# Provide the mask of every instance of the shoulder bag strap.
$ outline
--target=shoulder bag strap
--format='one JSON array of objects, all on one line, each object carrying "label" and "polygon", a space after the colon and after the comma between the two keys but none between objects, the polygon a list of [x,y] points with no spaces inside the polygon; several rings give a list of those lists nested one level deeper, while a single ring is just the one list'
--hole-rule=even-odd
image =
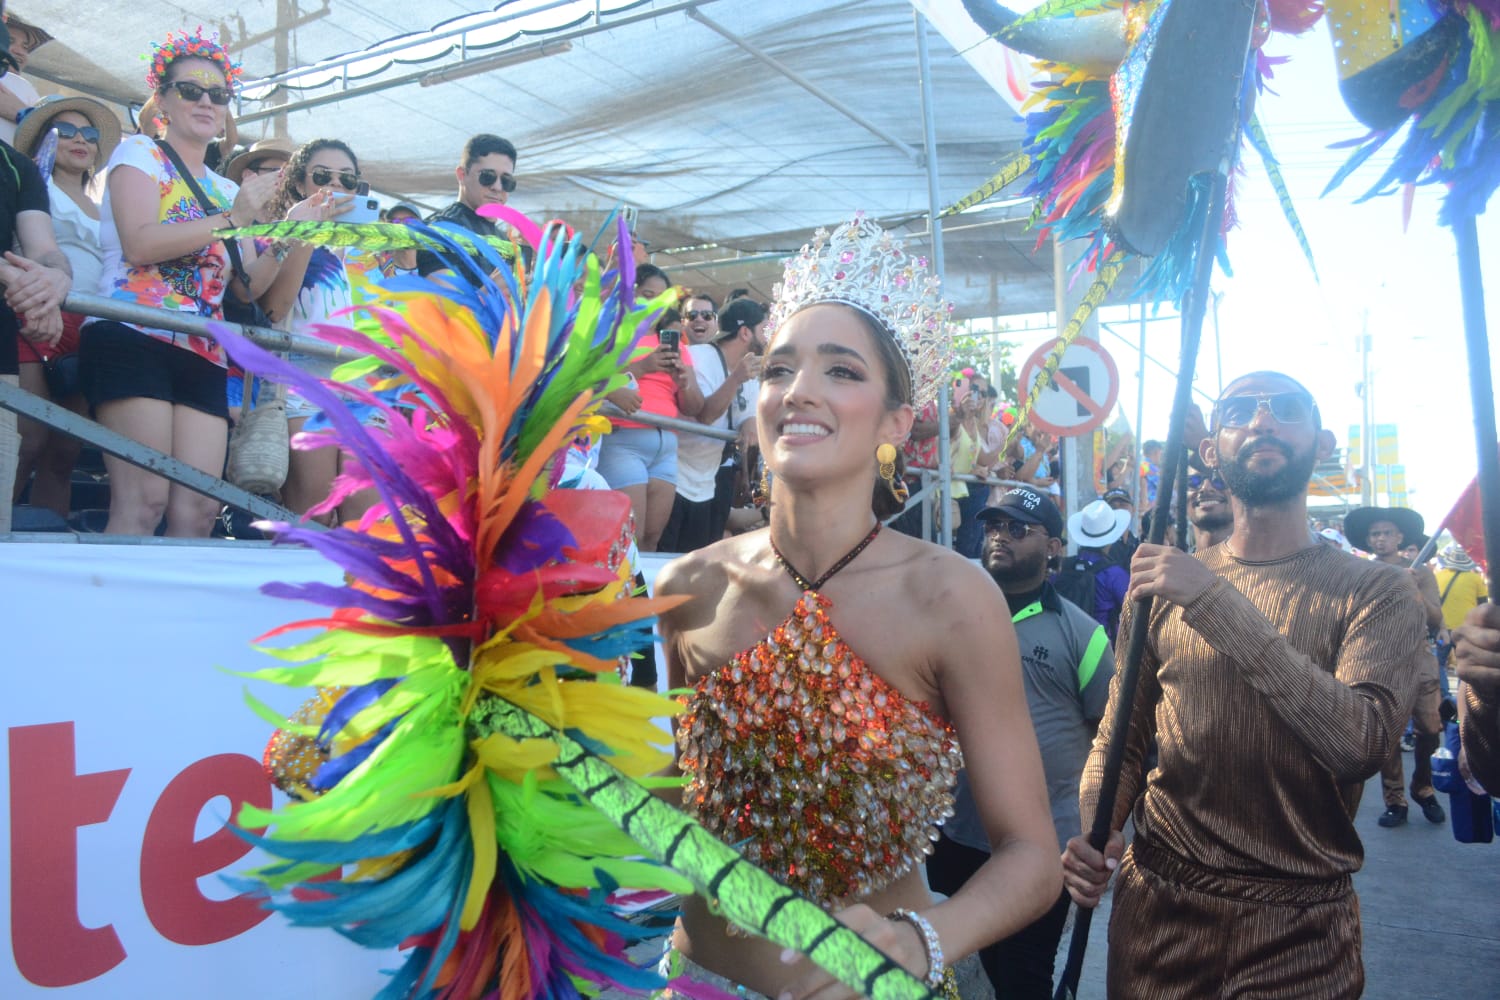
[{"label": "shoulder bag strap", "polygon": [[[173,147],[164,140],[156,138],[155,142],[168,158],[175,172],[184,182],[206,217],[221,214],[219,207],[204,195],[195,178],[185,166]],[[234,274],[246,287],[250,288],[250,281],[242,260],[237,241],[233,239],[225,239],[223,242]]]}]

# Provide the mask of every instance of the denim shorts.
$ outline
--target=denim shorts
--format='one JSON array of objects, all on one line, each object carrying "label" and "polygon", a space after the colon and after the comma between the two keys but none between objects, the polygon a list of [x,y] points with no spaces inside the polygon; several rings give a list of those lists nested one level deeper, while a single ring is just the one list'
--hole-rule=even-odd
[{"label": "denim shorts", "polygon": [[617,428],[602,438],[598,461],[598,469],[612,489],[641,485],[653,480],[675,484],[677,476],[677,439],[675,433],[654,428]]}]

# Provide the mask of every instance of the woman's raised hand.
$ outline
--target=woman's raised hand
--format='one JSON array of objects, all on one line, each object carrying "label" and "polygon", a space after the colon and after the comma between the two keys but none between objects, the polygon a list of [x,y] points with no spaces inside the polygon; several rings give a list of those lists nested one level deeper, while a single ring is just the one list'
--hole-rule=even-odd
[{"label": "woman's raised hand", "polygon": [[264,221],[280,221],[266,219],[266,208],[273,196],[281,175],[277,172],[256,175],[248,178],[240,187],[229,213],[235,226],[245,226]]}]

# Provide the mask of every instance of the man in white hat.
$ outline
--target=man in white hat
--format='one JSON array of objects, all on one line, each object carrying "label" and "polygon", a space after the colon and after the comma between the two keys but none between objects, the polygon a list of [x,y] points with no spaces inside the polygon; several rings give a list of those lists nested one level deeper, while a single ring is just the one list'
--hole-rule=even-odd
[{"label": "man in white hat", "polygon": [[[1313,540],[1307,521],[1307,488],[1314,466],[1334,449],[1312,397],[1295,379],[1260,371],[1234,380],[1219,400],[1199,454],[1224,480],[1234,508],[1234,528],[1228,540],[1192,555],[1164,546],[1142,545],[1131,564],[1131,598],[1154,598],[1128,731],[1115,734],[1112,719],[1120,685],[1115,684],[1079,790],[1082,828],[1091,827],[1111,741],[1124,740],[1124,760],[1107,848],[1096,852],[1082,836],[1070,840],[1063,858],[1065,884],[1079,905],[1095,906],[1118,867],[1109,934],[1108,995],[1186,998],[1257,995],[1357,999],[1364,987],[1359,909],[1350,876],[1363,865],[1363,849],[1352,820],[1362,788],[1395,748],[1416,690],[1415,661],[1426,645],[1424,614],[1409,574],[1388,565],[1357,559]],[[1127,853],[1119,831],[1133,814],[1136,837]],[[1143,765],[1154,742],[1158,764],[1148,774]]]},{"label": "man in white hat", "polygon": [[1129,571],[1115,559],[1109,549],[1127,532],[1133,517],[1129,510],[1117,510],[1103,499],[1094,501],[1067,519],[1068,538],[1079,547],[1076,555],[1065,558],[1053,584],[1061,595],[1084,609],[1103,625],[1111,641],[1115,638],[1130,579]]}]

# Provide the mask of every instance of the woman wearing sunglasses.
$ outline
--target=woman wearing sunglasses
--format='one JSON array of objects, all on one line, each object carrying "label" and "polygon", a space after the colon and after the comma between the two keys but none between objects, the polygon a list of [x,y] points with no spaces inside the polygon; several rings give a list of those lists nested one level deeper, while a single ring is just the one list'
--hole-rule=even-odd
[{"label": "woman wearing sunglasses", "polygon": [[[278,328],[303,335],[319,324],[349,322],[336,316],[352,305],[351,285],[344,248],[333,249],[295,242],[276,252],[281,261],[276,277],[259,302]],[[345,142],[322,137],[302,145],[281,172],[280,183],[267,210],[272,219],[335,221],[349,210],[361,181],[357,157]],[[326,498],[339,469],[340,453],[336,448],[293,449],[283,495],[285,505],[300,516]],[[288,429],[295,436],[318,410],[294,392],[287,392]],[[330,378],[335,362],[293,352],[288,358],[302,369],[323,379]],[[325,523],[333,523],[333,511],[318,517]]]},{"label": "woman wearing sunglasses", "polygon": [[[139,305],[220,320],[226,291],[250,302],[273,277],[274,259],[259,256],[248,241],[228,247],[215,232],[260,221],[277,177],[255,176],[239,187],[205,166],[208,146],[223,132],[239,69],[215,40],[196,34],[171,35],[155,48],[146,80],[157,101],[161,143],[144,134],[125,138],[108,161],[100,230],[105,259],[99,293]],[[223,472],[227,442],[227,407],[223,351],[212,338],[94,319],[82,328],[81,352],[84,393],[100,423],[216,477]],[[119,459],[105,457],[112,491],[107,533],[151,535],[165,514],[168,536],[208,537],[220,504]]]},{"label": "woman wearing sunglasses", "polygon": [[[47,180],[51,219],[58,246],[67,258],[73,273],[73,289],[95,295],[103,265],[100,238],[100,207],[90,192],[91,180],[121,139],[120,121],[103,104],[86,97],[48,96],[25,117],[15,135],[16,148],[39,161]],[[20,421],[21,451],[14,495],[18,497],[32,475],[30,503],[66,518],[70,509],[71,473],[80,449],[80,441],[23,417]],[[82,315],[63,312],[63,336],[55,347],[43,348],[22,337],[19,342],[21,386],[33,394],[84,414],[85,408],[78,376],[78,346]],[[49,149],[48,137],[55,135],[55,146]]]}]

